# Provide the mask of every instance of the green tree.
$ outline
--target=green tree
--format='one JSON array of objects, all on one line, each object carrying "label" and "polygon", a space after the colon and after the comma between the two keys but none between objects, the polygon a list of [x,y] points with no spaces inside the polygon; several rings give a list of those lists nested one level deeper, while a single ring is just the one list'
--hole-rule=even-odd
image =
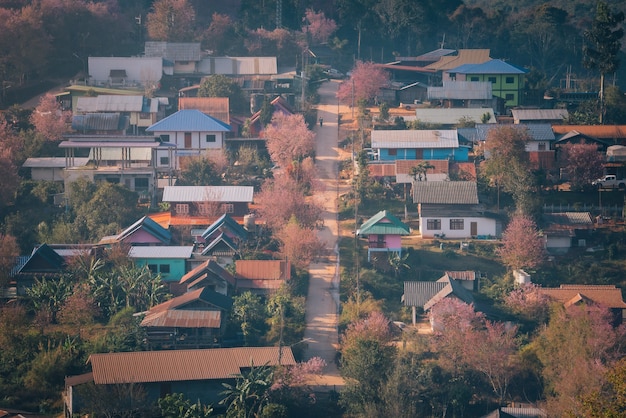
[{"label": "green tree", "polygon": [[244,113],[249,112],[249,107],[247,103],[242,90],[236,82],[223,75],[218,74],[203,78],[198,91],[198,97],[228,97],[229,101],[230,111],[236,113]]},{"label": "green tree", "polygon": [[619,68],[620,62],[618,57],[621,47],[621,40],[624,35],[624,30],[620,26],[625,18],[624,12],[612,12],[609,7],[608,3],[603,0],[597,1],[596,15],[592,23],[592,27],[584,32],[585,43],[583,46],[583,54],[584,52],[583,64],[587,69],[596,70],[600,73],[600,91],[599,95],[600,105],[600,117],[599,119],[601,124],[605,122],[605,97],[604,90],[605,76],[615,72]]},{"label": "green tree", "polygon": [[147,20],[146,25],[149,37],[154,40],[173,42],[190,42],[194,37],[195,11],[192,5],[186,0],[156,0],[153,5],[153,11],[147,15]]},{"label": "green tree", "polygon": [[42,278],[36,279],[33,285],[26,289],[26,293],[35,311],[50,314],[49,318],[53,323],[56,319],[56,315],[63,305],[67,298],[71,295],[73,286],[73,280],[68,276],[64,275],[57,278]]},{"label": "green tree", "polygon": [[239,322],[246,346],[251,346],[257,343],[263,329],[263,322],[266,317],[264,308],[260,297],[247,290],[246,292],[234,297],[233,302],[232,316]]},{"label": "green tree", "polygon": [[387,380],[387,376],[392,367],[396,353],[395,347],[389,344],[391,337],[389,330],[389,321],[382,313],[374,312],[365,319],[349,325],[343,336],[341,344],[341,374],[347,381],[346,387],[341,393],[341,402],[351,412],[360,414],[367,403],[381,404],[381,389]]},{"label": "green tree", "polygon": [[222,181],[221,173],[217,171],[215,164],[212,160],[204,156],[184,158],[181,162],[182,168],[178,179],[177,184],[183,186],[203,186],[220,185]]},{"label": "green tree", "polygon": [[211,406],[205,406],[200,403],[200,401],[193,403],[181,393],[171,393],[158,400],[158,406],[161,412],[162,418],[207,418],[212,415],[213,409]]},{"label": "green tree", "polygon": [[226,416],[229,418],[250,418],[258,416],[269,402],[269,393],[273,380],[274,372],[272,368],[267,364],[255,367],[252,362],[249,371],[235,376],[236,380],[235,385],[222,383],[225,389],[221,394],[225,397],[219,403],[227,406],[227,412]]},{"label": "green tree", "polygon": [[589,393],[586,393],[581,396],[582,400],[582,409],[584,417],[597,418],[618,418],[624,415],[626,408],[626,357],[617,362],[615,366],[608,372],[605,381],[600,389]]}]

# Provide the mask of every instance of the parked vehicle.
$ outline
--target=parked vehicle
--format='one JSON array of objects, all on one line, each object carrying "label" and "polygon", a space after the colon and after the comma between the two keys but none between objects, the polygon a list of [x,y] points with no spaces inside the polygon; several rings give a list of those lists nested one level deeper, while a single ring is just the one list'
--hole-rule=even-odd
[{"label": "parked vehicle", "polygon": [[417,108],[417,105],[421,104],[421,101],[419,100],[414,100],[413,103],[400,103],[400,105],[399,107],[404,109],[407,110],[412,110]]},{"label": "parked vehicle", "polygon": [[592,185],[598,188],[618,188],[622,189],[626,188],[626,179],[617,179],[617,175],[605,175],[605,176],[592,182]]},{"label": "parked vehicle", "polygon": [[333,68],[331,68],[329,69],[324,71],[324,74],[329,77],[327,78],[334,79],[342,79],[344,78],[344,74],[337,70]]}]

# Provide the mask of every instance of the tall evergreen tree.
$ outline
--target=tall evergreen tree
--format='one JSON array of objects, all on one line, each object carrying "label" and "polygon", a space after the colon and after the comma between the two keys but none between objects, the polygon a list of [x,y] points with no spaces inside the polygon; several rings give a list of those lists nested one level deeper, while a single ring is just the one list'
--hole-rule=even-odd
[{"label": "tall evergreen tree", "polygon": [[621,40],[624,35],[624,30],[619,26],[623,23],[625,16],[623,12],[612,12],[609,7],[606,1],[601,0],[597,2],[596,16],[592,24],[591,29],[585,31],[584,35],[586,43],[583,48],[584,55],[583,64],[586,68],[593,70],[598,70],[600,74],[600,91],[599,95],[600,103],[600,124],[604,123],[604,115],[605,111],[604,98],[604,83],[605,75],[615,72],[619,67],[620,62],[618,55],[621,48]]}]

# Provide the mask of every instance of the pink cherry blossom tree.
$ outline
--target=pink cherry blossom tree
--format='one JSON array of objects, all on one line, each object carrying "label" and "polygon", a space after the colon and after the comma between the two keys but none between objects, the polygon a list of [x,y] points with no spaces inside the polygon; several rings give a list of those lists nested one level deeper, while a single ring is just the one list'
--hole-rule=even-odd
[{"label": "pink cherry blossom tree", "polygon": [[357,61],[349,80],[344,81],[340,86],[337,92],[337,96],[341,103],[348,104],[357,104],[363,101],[368,102],[372,100],[379,94],[380,88],[387,85],[390,79],[389,73],[385,70],[372,62]]},{"label": "pink cherry blossom tree", "polygon": [[289,115],[277,112],[273,116],[271,122],[262,133],[262,137],[266,139],[266,145],[271,158],[273,162],[282,167],[288,167],[294,161],[300,161],[313,154],[315,146],[314,140],[315,136],[313,132],[309,130],[303,116],[299,114]]},{"label": "pink cherry blossom tree", "polygon": [[497,249],[503,263],[513,270],[525,268],[532,269],[542,264],[545,260],[546,252],[544,247],[543,238],[540,234],[534,221],[530,218],[524,215],[515,215],[509,223],[503,234],[502,241],[502,246]]}]

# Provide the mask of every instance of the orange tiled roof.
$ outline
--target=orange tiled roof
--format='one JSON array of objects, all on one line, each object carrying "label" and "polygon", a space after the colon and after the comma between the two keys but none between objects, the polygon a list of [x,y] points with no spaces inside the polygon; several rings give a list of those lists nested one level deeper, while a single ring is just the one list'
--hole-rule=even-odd
[{"label": "orange tiled roof", "polygon": [[371,177],[396,177],[396,165],[392,163],[375,163],[373,164],[368,164],[367,168]]},{"label": "orange tiled roof", "polygon": [[225,123],[230,124],[229,111],[229,97],[180,97],[178,101],[179,105],[179,110],[188,109],[196,109]]},{"label": "orange tiled roof", "polygon": [[417,166],[420,162],[425,161],[434,167],[434,168],[427,170],[427,174],[447,174],[449,171],[449,160],[396,160],[396,170],[397,174],[409,174],[412,167]]},{"label": "orange tiled roof", "polygon": [[599,139],[608,138],[626,138],[626,125],[553,125],[552,129],[555,135],[563,135],[573,131]]},{"label": "orange tiled roof", "polygon": [[256,280],[289,280],[290,278],[291,269],[290,262],[286,260],[236,260],[235,265],[237,278],[239,283],[239,279]]},{"label": "orange tiled roof", "polygon": [[558,288],[538,288],[541,293],[551,298],[568,306],[576,303],[580,301],[587,300],[599,305],[609,308],[619,308],[626,309],[626,303],[623,301],[621,289],[613,285],[562,285]]},{"label": "orange tiled roof", "polygon": [[440,60],[426,66],[426,69],[445,71],[455,68],[464,64],[481,64],[490,60],[490,49],[458,49],[458,55],[443,56]]}]

